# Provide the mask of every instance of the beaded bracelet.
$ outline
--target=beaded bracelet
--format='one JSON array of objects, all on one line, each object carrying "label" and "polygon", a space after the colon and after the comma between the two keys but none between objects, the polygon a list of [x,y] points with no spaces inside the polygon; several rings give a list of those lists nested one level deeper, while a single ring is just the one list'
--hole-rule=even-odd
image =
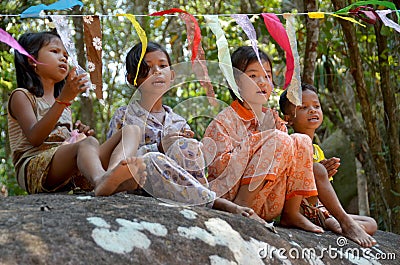
[{"label": "beaded bracelet", "polygon": [[72,104],[70,102],[66,102],[60,101],[60,100],[56,98],[55,101],[56,102],[65,106],[66,107],[68,107]]}]

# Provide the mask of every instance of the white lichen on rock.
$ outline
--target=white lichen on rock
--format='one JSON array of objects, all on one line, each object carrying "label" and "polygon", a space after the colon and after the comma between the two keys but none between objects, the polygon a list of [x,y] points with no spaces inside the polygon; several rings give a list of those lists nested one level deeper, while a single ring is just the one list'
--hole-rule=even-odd
[{"label": "white lichen on rock", "polygon": [[197,218],[197,213],[191,210],[187,209],[184,209],[179,212],[185,217],[185,218],[193,220]]},{"label": "white lichen on rock", "polygon": [[[212,246],[219,245],[228,247],[233,254],[238,265],[239,264],[264,264],[259,252],[263,248],[269,244],[252,238],[248,241],[244,240],[240,234],[240,233],[235,230],[225,221],[219,218],[212,218],[204,222],[209,232],[202,228],[196,227],[178,227],[178,231],[180,235],[189,239],[199,239]],[[279,259],[284,264],[291,264],[287,259],[287,257],[281,256],[277,256],[273,258]]]},{"label": "white lichen on rock", "polygon": [[110,230],[111,227],[104,219],[97,217],[86,218],[91,223],[97,226],[92,232],[92,237],[97,244],[104,249],[112,252],[122,254],[131,252],[134,248],[147,249],[150,247],[151,241],[145,234],[140,231],[147,230],[152,234],[158,236],[167,236],[168,231],[163,225],[156,223],[131,221],[119,218],[115,221],[121,225],[117,230]]}]

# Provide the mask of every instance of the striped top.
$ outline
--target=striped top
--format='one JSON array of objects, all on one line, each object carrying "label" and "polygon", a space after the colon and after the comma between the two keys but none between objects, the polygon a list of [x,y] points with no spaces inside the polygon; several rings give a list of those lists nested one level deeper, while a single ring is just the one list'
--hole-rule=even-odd
[{"label": "striped top", "polygon": [[43,118],[43,117],[51,107],[44,99],[35,96],[25,89],[17,88],[11,94],[8,101],[8,128],[9,140],[12,156],[12,160],[15,168],[17,180],[21,188],[25,189],[25,168],[30,159],[44,151],[61,144],[65,140],[70,137],[70,133],[72,129],[72,118],[70,108],[65,108],[57,124],[46,140],[39,146],[33,146],[24,133],[18,122],[14,117],[10,109],[10,100],[16,91],[20,91],[24,93],[31,103],[35,114],[38,121]]}]

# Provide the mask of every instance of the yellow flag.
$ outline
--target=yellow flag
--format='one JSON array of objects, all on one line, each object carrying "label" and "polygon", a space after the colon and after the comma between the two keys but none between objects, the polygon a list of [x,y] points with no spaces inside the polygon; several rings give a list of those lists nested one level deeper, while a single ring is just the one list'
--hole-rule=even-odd
[{"label": "yellow flag", "polygon": [[154,22],[154,25],[156,28],[161,26],[162,22],[166,19],[164,18],[166,17],[162,16]]},{"label": "yellow flag", "polygon": [[320,19],[324,18],[324,12],[308,12],[308,14],[309,18]]},{"label": "yellow flag", "polygon": [[330,14],[331,15],[335,17],[337,17],[351,22],[354,23],[358,24],[364,27],[366,27],[365,25],[352,18],[348,17],[340,16],[336,14],[332,14],[334,13]]},{"label": "yellow flag", "polygon": [[141,62],[143,59],[145,55],[147,47],[147,37],[145,32],[138,22],[137,21],[134,15],[130,14],[117,14],[117,16],[123,16],[129,19],[133,25],[142,43],[142,48],[141,55],[139,60],[139,64],[138,66],[136,75],[134,80],[134,84],[136,87],[137,83],[136,81],[137,79]]}]

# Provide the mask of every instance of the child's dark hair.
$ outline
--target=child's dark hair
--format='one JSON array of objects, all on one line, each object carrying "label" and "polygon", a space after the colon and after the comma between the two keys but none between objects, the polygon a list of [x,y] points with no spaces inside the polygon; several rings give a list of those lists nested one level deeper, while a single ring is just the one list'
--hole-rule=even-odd
[{"label": "child's dark hair", "polygon": [[[150,69],[146,62],[143,59],[139,67],[139,62],[142,50],[142,43],[138,43],[133,47],[131,49],[128,53],[126,57],[126,80],[132,85],[137,72],[137,68],[139,68],[138,78],[143,78],[147,77],[148,73],[149,73]],[[165,48],[159,44],[154,42],[148,42],[146,50],[146,54],[151,52],[158,51],[162,51],[166,56],[170,67],[171,65],[171,60],[169,55]]]},{"label": "child's dark hair", "polygon": [[[234,74],[236,81],[240,74],[241,74],[245,71],[249,64],[253,63],[254,61],[258,61],[258,59],[257,55],[252,46],[242,46],[240,47],[234,51],[231,57],[232,66],[234,67]],[[269,63],[272,70],[272,62],[268,55],[264,52],[260,50],[259,49],[259,54],[261,61],[264,61]],[[232,90],[233,89],[229,89],[231,95],[233,99],[234,100],[238,99]]]},{"label": "child's dark hair", "polygon": [[[293,105],[289,100],[287,96],[287,90],[286,90],[280,95],[279,104],[281,112],[285,115],[289,115],[288,111],[287,111],[290,106]],[[302,83],[301,87],[303,92],[304,91],[309,90],[314,92],[318,95],[317,90],[313,85],[305,83]]]},{"label": "child's dark hair", "polygon": [[[14,59],[16,71],[17,83],[18,87],[25,88],[33,94],[38,97],[42,97],[44,93],[43,86],[39,76],[35,71],[34,67],[29,62],[28,57],[22,54],[17,51],[15,51]],[[44,46],[48,45],[54,38],[61,38],[56,32],[48,32],[26,33],[21,36],[18,41],[21,46],[31,55],[36,59],[38,58],[38,53],[40,49]],[[54,91],[54,97],[58,97],[65,83],[65,79],[55,84]]]}]

